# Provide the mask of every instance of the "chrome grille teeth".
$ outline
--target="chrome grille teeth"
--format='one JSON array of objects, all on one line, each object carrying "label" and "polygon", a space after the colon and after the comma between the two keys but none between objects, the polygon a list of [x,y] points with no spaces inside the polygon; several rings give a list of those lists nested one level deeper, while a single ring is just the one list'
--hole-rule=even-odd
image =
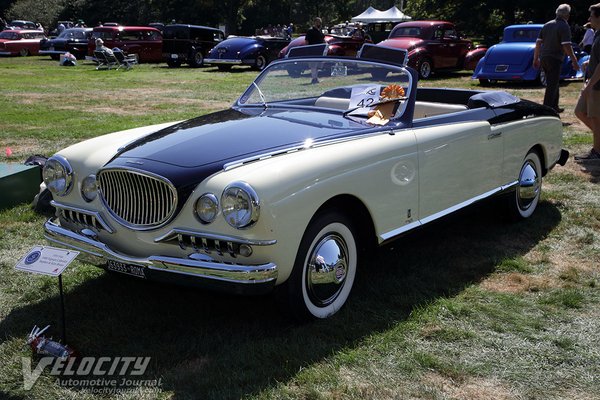
[{"label": "chrome grille teeth", "polygon": [[150,229],[165,223],[174,213],[177,203],[176,192],[172,185],[160,178],[148,175],[137,171],[122,169],[109,169],[100,171],[98,179],[100,194],[105,204],[111,213],[133,229]]}]

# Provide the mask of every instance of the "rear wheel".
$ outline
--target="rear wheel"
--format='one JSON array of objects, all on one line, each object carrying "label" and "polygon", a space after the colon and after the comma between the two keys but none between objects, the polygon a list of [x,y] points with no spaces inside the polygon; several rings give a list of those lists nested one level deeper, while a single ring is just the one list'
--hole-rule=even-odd
[{"label": "rear wheel", "polygon": [[268,62],[267,58],[263,55],[262,54],[257,56],[255,61],[254,68],[257,70],[261,71],[267,66]]},{"label": "rear wheel", "polygon": [[488,86],[490,85],[490,81],[487,79],[479,79],[479,82],[481,86]]},{"label": "rear wheel", "polygon": [[328,318],[340,310],[347,300],[352,289],[357,269],[358,261],[357,235],[354,226],[346,216],[335,211],[330,210],[321,213],[314,218],[307,229],[303,237],[297,254],[292,273],[284,285],[285,294],[288,298],[288,302],[296,317],[303,319]]},{"label": "rear wheel", "polygon": [[516,189],[507,196],[507,201],[509,217],[514,220],[518,220],[528,218],[533,214],[537,207],[542,191],[542,167],[539,155],[534,151],[530,151],[523,161],[519,174]]},{"label": "rear wheel", "polygon": [[202,52],[197,50],[193,50],[191,54],[190,53],[189,64],[190,66],[196,68],[200,67],[203,65],[204,59]]},{"label": "rear wheel", "polygon": [[29,55],[29,50],[25,48],[23,48],[19,51],[19,55],[24,57]]},{"label": "rear wheel", "polygon": [[167,65],[171,68],[177,68],[181,66],[181,61],[172,59],[168,59],[167,61]]}]

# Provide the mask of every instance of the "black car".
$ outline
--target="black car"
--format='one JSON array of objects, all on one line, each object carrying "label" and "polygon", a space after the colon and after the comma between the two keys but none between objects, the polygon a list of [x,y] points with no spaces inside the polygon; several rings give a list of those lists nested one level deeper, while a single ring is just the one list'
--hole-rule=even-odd
[{"label": "black car", "polygon": [[202,26],[181,24],[165,25],[163,32],[163,57],[170,67],[179,67],[182,63],[186,63],[193,67],[199,67],[203,65],[205,57],[211,49],[219,43],[224,40],[225,36],[222,30],[214,28]]},{"label": "black car", "polygon": [[88,50],[88,42],[91,37],[92,32],[92,28],[71,28],[63,31],[58,37],[47,40],[42,40],[40,44],[40,55],[50,55],[52,59],[58,60],[61,54],[68,52],[74,55],[79,59],[84,59]]}]

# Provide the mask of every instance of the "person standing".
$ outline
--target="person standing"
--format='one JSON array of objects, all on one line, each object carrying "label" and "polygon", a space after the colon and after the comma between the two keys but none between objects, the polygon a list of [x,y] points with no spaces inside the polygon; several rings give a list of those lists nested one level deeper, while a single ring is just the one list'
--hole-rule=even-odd
[{"label": "person standing", "polygon": [[582,40],[579,44],[579,47],[583,49],[588,55],[591,51],[592,44],[594,40],[595,31],[591,28],[591,24],[589,22],[584,25],[584,27],[586,30]]},{"label": "person standing", "polygon": [[[313,26],[308,30],[305,36],[305,40],[308,46],[309,45],[321,44],[325,42],[325,36],[321,30],[322,22],[321,17],[315,17],[313,22]],[[314,84],[319,83],[318,76],[318,69],[317,64],[313,63],[311,65],[311,83]]]},{"label": "person standing", "polygon": [[599,68],[600,61],[600,2],[589,8],[590,14],[589,21],[591,26],[595,31],[594,39],[591,50],[589,62],[586,69],[584,85],[575,108],[575,115],[592,131],[593,137],[593,148],[588,152],[574,157],[576,162],[581,163],[591,161],[600,162],[600,66]]},{"label": "person standing", "polygon": [[561,112],[565,110],[559,107],[559,89],[560,73],[565,54],[570,57],[573,68],[578,72],[579,66],[571,45],[571,35],[570,28],[567,22],[570,15],[571,7],[567,4],[560,4],[556,10],[556,18],[546,23],[540,32],[536,42],[533,65],[536,68],[542,68],[546,77],[546,87],[543,104],[552,108],[557,112]]}]

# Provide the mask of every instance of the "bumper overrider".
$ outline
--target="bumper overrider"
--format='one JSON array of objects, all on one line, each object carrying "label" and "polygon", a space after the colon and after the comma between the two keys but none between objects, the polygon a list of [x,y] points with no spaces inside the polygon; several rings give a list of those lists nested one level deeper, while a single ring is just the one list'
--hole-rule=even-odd
[{"label": "bumper overrider", "polygon": [[103,243],[97,240],[94,235],[87,236],[61,227],[58,218],[51,218],[45,224],[45,238],[53,244],[81,252],[80,259],[103,267],[110,261],[143,268],[145,278],[153,280],[204,287],[234,293],[253,294],[266,293],[274,287],[279,269],[272,263],[253,265],[233,264],[187,258],[180,258],[156,255],[145,258],[130,257],[116,252]]}]

